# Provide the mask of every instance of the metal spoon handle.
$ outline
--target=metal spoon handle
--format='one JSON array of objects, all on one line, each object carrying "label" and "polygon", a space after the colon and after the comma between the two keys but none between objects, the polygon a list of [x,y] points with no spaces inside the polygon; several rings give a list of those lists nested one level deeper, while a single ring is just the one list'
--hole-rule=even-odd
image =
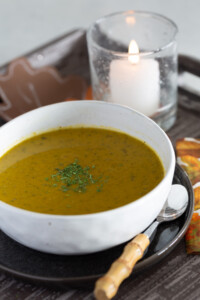
[{"label": "metal spoon handle", "polygon": [[138,235],[133,239],[126,245],[122,254],[111,266],[107,273],[97,281],[95,287],[94,294],[97,300],[107,300],[113,298],[117,292],[120,285],[131,273],[137,261],[142,258],[145,250],[149,246],[150,241],[147,235],[142,233]]},{"label": "metal spoon handle", "polygon": [[144,234],[150,239],[152,235],[160,223],[161,222],[155,221],[144,231]]}]

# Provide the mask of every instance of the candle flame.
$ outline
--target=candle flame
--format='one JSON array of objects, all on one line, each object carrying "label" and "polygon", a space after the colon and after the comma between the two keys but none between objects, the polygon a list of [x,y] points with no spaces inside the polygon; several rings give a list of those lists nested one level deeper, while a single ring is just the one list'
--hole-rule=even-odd
[{"label": "candle flame", "polygon": [[[128,59],[132,64],[136,64],[139,63],[140,57],[139,59],[139,55],[136,54],[139,54],[139,48],[135,40],[131,40],[130,44],[129,45],[128,51],[129,55]],[[131,55],[132,54],[134,55]]]},{"label": "candle flame", "polygon": [[136,22],[135,18],[132,16],[127,16],[125,20],[128,25],[134,25]]}]

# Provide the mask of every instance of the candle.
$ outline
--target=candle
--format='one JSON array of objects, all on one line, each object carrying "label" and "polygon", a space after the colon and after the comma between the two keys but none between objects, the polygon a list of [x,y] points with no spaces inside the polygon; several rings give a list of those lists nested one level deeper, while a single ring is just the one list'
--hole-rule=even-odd
[{"label": "candle", "polygon": [[113,60],[110,65],[110,71],[109,75],[110,81],[110,93],[111,95],[110,102],[122,104],[130,107],[148,116],[153,115],[159,107],[160,93],[159,75],[160,75],[159,69],[159,65],[157,61],[153,59],[145,59],[140,60],[138,47],[135,41],[131,41],[129,48],[129,54],[135,54],[133,55],[129,55],[128,60]]}]

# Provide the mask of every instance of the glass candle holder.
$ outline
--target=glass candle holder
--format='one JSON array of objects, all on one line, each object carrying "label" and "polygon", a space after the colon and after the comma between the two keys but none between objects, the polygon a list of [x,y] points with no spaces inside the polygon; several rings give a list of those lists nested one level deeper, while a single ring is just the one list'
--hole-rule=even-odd
[{"label": "glass candle holder", "polygon": [[93,98],[99,100],[122,104],[137,110],[151,118],[155,121],[166,131],[173,125],[176,119],[177,103],[177,41],[176,39],[178,30],[176,25],[170,20],[163,16],[153,13],[134,11],[127,11],[106,16],[101,18],[91,25],[87,33],[87,38],[89,57]]}]

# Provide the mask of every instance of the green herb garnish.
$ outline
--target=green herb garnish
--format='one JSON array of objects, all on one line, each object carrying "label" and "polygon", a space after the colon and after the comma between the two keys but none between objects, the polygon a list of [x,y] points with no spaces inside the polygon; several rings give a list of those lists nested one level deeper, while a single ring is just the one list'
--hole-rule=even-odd
[{"label": "green herb garnish", "polygon": [[[75,192],[81,193],[86,191],[88,186],[92,184],[98,184],[97,189],[98,193],[102,190],[103,186],[102,176],[97,177],[99,178],[94,178],[92,174],[91,175],[91,170],[94,170],[95,166],[94,165],[90,168],[89,166],[83,167],[79,164],[78,160],[76,159],[75,161],[63,169],[56,169],[58,173],[51,175],[52,180],[53,180],[57,182],[61,182],[61,186],[60,187],[63,192],[68,192],[66,191],[72,190]],[[53,186],[58,186],[54,182]]]}]

